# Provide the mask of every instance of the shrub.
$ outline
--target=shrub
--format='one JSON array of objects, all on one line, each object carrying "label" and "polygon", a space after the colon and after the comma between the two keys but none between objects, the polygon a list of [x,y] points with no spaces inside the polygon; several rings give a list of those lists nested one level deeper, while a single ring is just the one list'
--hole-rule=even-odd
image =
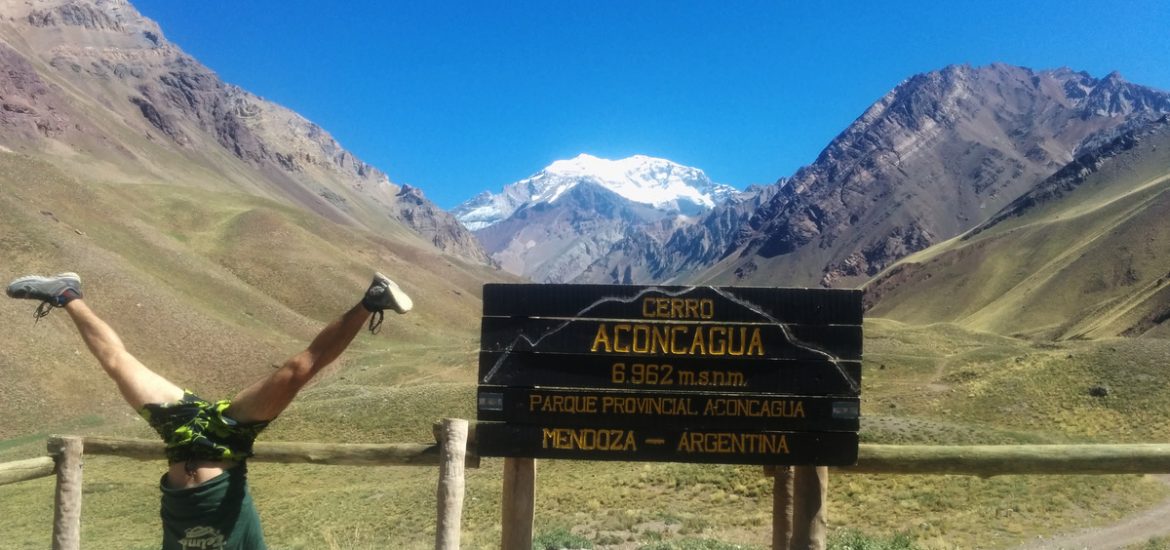
[{"label": "shrub", "polygon": [[574,534],[563,528],[559,528],[548,532],[538,534],[533,540],[533,550],[567,550],[594,549],[594,544],[585,538]]},{"label": "shrub", "polygon": [[834,532],[826,543],[829,550],[919,550],[908,534],[899,533],[888,539],[880,537],[873,537],[851,530]]}]

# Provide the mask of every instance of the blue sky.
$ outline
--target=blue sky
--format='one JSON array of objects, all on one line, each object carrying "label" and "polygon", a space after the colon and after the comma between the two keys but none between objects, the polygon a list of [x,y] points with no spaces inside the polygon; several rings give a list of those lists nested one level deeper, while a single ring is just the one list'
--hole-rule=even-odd
[{"label": "blue sky", "polygon": [[820,150],[870,105],[908,76],[954,64],[984,65],[999,61],[1039,69],[1067,66],[1100,77],[1115,69],[1130,81],[1170,91],[1170,2],[1159,0],[1109,2],[1028,0],[904,1],[791,0],[764,2],[525,0],[469,2],[351,0],[343,3],[257,0],[131,0],[138,9],[161,25],[166,36],[230,82],[295,110],[328,130],[343,146],[389,174],[394,182],[415,185],[446,209],[484,190],[497,191],[557,160],[587,153],[613,159],[641,153],[704,169],[713,180],[742,188],[751,183],[771,183],[815,159]]}]

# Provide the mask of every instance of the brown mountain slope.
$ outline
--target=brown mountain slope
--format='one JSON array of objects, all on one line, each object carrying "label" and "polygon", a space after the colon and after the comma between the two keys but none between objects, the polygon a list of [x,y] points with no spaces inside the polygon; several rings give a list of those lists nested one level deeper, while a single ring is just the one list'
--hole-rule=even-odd
[{"label": "brown mountain slope", "polygon": [[333,221],[380,232],[403,233],[403,226],[437,248],[479,262],[489,262],[476,240],[449,215],[425,199],[418,190],[393,185],[384,173],[354,157],[321,128],[293,112],[228,83],[165,39],[159,27],[122,0],[0,0],[0,99],[0,147],[41,157],[83,178],[183,185],[218,191],[243,192],[303,208]]},{"label": "brown mountain slope", "polygon": [[[499,279],[499,271],[442,255],[418,239],[379,235],[360,228],[322,221],[317,215],[274,201],[247,195],[173,186],[81,181],[38,160],[10,152],[0,155],[0,261],[5,282],[24,273],[80,272],[90,304],[117,329],[138,358],[176,382],[213,396],[230,395],[303,346],[321,326],[355,303],[374,269],[387,271],[414,297],[417,308],[408,315],[387,320],[382,334],[360,336],[356,347],[341,363],[434,346],[453,354],[474,352],[481,283]],[[61,311],[34,324],[32,302],[0,299],[4,330],[0,337],[0,419],[0,440],[54,428],[85,418],[116,420],[129,414]],[[452,377],[471,380],[470,360]],[[374,368],[367,376],[391,376]],[[421,370],[435,369],[434,364],[419,364]]]},{"label": "brown mountain slope", "polygon": [[1164,118],[1083,155],[969,234],[905,259],[868,284],[867,295],[872,307],[870,314],[915,323],[954,322],[973,329],[1059,339],[1116,336],[1167,336],[1170,316],[1170,194],[1170,121]]},{"label": "brown mountain slope", "polygon": [[1068,70],[1040,71],[1003,65],[979,68],[956,66],[910,78],[875,104],[826,148],[815,163],[797,172],[777,194],[736,231],[736,239],[711,268],[675,276],[724,283],[847,286],[861,283],[901,257],[943,241],[977,225],[1074,158],[1079,151],[1133,125],[1170,111],[1170,95],[1127,83],[1114,73],[1101,80]]}]

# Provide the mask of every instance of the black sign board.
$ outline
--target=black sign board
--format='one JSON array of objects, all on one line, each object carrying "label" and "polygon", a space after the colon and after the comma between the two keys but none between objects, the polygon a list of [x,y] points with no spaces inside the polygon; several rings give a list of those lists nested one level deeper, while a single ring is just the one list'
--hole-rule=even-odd
[{"label": "black sign board", "polygon": [[862,337],[861,292],[853,290],[581,285],[485,285],[479,375],[479,451],[481,455],[762,464],[852,464],[856,459]]}]

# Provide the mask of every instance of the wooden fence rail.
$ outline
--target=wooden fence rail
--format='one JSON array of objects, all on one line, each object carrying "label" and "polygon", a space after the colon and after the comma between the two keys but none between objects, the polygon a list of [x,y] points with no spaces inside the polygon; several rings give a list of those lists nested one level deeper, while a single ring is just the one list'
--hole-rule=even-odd
[{"label": "wooden fence rail", "polygon": [[[839,474],[969,475],[983,477],[1003,475],[1089,475],[1170,473],[1170,444],[1000,445],[968,446],[903,445],[861,444],[857,466],[831,468]],[[397,465],[436,466],[440,464],[439,444],[344,444],[277,442],[258,442],[255,447],[257,455],[249,460],[256,462],[325,464],[332,465]],[[128,439],[88,436],[82,438],[86,454],[117,456],[141,460],[157,460],[165,458],[163,443],[154,440]],[[49,456],[0,464],[0,486],[54,475],[54,462]],[[464,467],[477,468],[481,462],[472,444],[468,444]],[[49,441],[61,441],[61,436],[52,436]]]},{"label": "wooden fence rail", "polygon": [[0,486],[54,475],[55,471],[55,465],[52,458],[46,456],[0,464]]},{"label": "wooden fence rail", "polygon": [[[351,444],[284,442],[256,442],[254,448],[255,455],[248,462],[303,463],[329,465],[368,466],[438,466],[440,462],[440,444]],[[127,439],[87,436],[82,438],[86,454],[118,456],[141,460],[154,460],[165,459],[164,444],[158,440]],[[473,447],[468,445],[464,467],[478,469],[480,460]],[[50,441],[62,439],[58,436],[51,436]]]},{"label": "wooden fence rail", "polygon": [[832,468],[839,473],[970,475],[984,477],[1003,475],[1075,475],[1154,474],[1170,473],[1170,444],[1090,444],[1068,445],[992,445],[968,446],[891,445],[860,444],[857,466]]},{"label": "wooden fence rail", "polygon": [[[984,477],[1003,475],[1089,475],[1170,473],[1170,444],[1029,445],[942,446],[861,444],[857,465],[831,469],[840,474],[970,475]],[[262,462],[365,466],[440,466],[440,471],[460,476],[463,468],[478,468],[480,461],[474,441],[474,424],[450,418],[435,426],[436,444],[339,444],[283,442],[258,442],[252,460]],[[52,436],[48,442],[49,456],[0,464],[0,485],[57,475],[57,520],[54,530],[54,548],[78,548],[80,516],[80,458],[82,453],[125,457],[141,460],[165,459],[163,443],[153,440]],[[534,475],[525,475],[522,490],[508,486],[510,477],[505,471],[505,503],[504,548],[530,546]],[[438,548],[458,548],[459,517],[462,506],[462,480],[440,479]],[[764,471],[777,476],[777,506],[785,517],[779,524],[792,526],[794,511],[800,516],[801,495],[797,494],[793,502],[791,469],[768,467]],[[528,459],[507,459],[504,465],[527,464],[522,470],[535,472],[535,461]],[[820,505],[808,521],[801,519],[797,522],[814,524],[824,514]],[[820,502],[824,500],[824,480],[820,481]],[[774,542],[774,548],[789,548],[788,543]],[[512,524],[508,525],[509,510],[513,510]]]}]

